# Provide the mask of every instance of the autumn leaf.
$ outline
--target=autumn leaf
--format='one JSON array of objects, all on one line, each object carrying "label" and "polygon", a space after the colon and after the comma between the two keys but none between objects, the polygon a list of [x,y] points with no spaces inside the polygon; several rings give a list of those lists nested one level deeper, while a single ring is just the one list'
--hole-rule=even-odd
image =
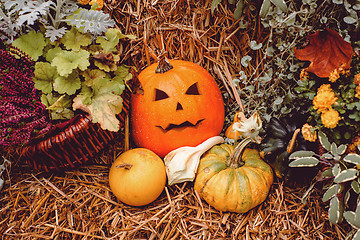
[{"label": "autumn leaf", "polygon": [[343,40],[339,34],[335,31],[331,29],[325,29],[327,30],[317,32],[307,37],[308,45],[303,48],[295,48],[295,55],[299,60],[310,61],[311,63],[306,70],[315,74],[319,77],[329,77],[331,72],[338,68],[344,64],[344,68],[349,68],[353,51],[351,44]]},{"label": "autumn leaf", "polygon": [[56,68],[51,66],[51,64],[46,62],[37,62],[36,61],[34,74],[35,76],[33,79],[36,88],[46,94],[51,93],[53,88],[54,79],[58,76]]},{"label": "autumn leaf", "polygon": [[62,52],[63,50],[58,46],[53,48],[52,48],[47,51],[45,55],[47,61],[50,62],[55,58],[57,54]]},{"label": "autumn leaf", "polygon": [[120,39],[127,38],[131,39],[135,39],[136,37],[133,35],[126,35],[122,34],[120,30],[116,28],[110,28],[106,31],[105,36],[106,37],[98,37],[96,41],[99,45],[100,44],[104,52],[107,53],[113,52],[117,51],[116,47],[118,44]]},{"label": "autumn leaf", "polygon": [[82,46],[86,46],[90,45],[92,41],[91,36],[90,34],[84,34],[79,31],[74,27],[72,27],[71,30],[66,33],[61,39],[61,43],[65,46],[67,50],[73,50],[78,51],[80,50]]},{"label": "autumn leaf", "polygon": [[70,74],[71,74],[74,69],[78,68],[83,71],[85,71],[90,64],[89,59],[89,52],[85,51],[87,50],[82,50],[76,51],[62,51],[56,54],[56,57],[52,60],[51,65],[52,66],[56,67],[58,72],[60,76],[64,76],[66,77]]},{"label": "autumn leaf", "polygon": [[115,132],[119,131],[120,123],[116,116],[118,114],[122,111],[123,104],[123,100],[121,96],[119,96],[126,86],[116,81],[114,81],[101,85],[98,81],[99,85],[94,86],[94,91],[83,91],[73,99],[73,110],[80,109],[88,113],[92,119],[92,123],[99,123],[102,129],[104,129]]},{"label": "autumn leaf", "polygon": [[106,78],[106,73],[100,70],[96,69],[88,69],[81,74],[84,78],[84,83],[89,87],[93,86],[97,81],[104,81],[105,76]]},{"label": "autumn leaf", "polygon": [[53,86],[55,91],[56,91],[61,94],[65,94],[71,95],[75,94],[77,90],[81,88],[81,81],[79,75],[76,71],[73,71],[68,77],[59,76],[56,78],[55,78]]},{"label": "autumn leaf", "polygon": [[51,116],[51,119],[55,120],[62,119],[70,119],[75,116],[73,111],[69,109],[71,106],[72,100],[69,95],[64,95],[60,96],[56,94],[51,93],[49,94],[43,94],[41,97],[41,101],[47,108],[50,112]]},{"label": "autumn leaf", "polygon": [[35,31],[31,31],[27,34],[24,34],[20,36],[20,37],[13,41],[12,45],[18,48],[23,51],[27,54],[35,61],[37,61],[39,57],[43,54],[43,50],[46,45],[46,40],[42,34],[40,33],[36,33]]}]

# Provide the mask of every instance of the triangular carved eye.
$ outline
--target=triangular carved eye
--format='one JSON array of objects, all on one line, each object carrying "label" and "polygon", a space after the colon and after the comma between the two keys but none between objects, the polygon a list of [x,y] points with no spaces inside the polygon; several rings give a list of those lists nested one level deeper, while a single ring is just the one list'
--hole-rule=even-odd
[{"label": "triangular carved eye", "polygon": [[153,101],[157,101],[165,99],[169,97],[168,94],[163,91],[159,89],[156,89],[155,87],[155,100]]},{"label": "triangular carved eye", "polygon": [[198,84],[196,83],[193,84],[189,87],[185,93],[185,94],[190,95],[200,95],[198,88]]}]

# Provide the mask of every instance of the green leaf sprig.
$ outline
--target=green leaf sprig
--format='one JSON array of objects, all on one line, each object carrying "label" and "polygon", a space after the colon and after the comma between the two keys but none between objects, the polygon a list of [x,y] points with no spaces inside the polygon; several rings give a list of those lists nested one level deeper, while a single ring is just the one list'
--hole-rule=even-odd
[{"label": "green leaf sprig", "polygon": [[[344,219],[355,229],[348,234],[347,239],[357,240],[360,236],[360,176],[359,172],[360,164],[360,156],[359,154],[347,151],[347,145],[342,144],[338,146],[335,142],[331,143],[327,137],[323,132],[319,131],[318,135],[320,144],[324,148],[325,152],[320,155],[310,151],[299,151],[292,153],[289,157],[291,161],[289,165],[291,167],[311,167],[322,166],[323,170],[316,180],[319,181],[329,181],[324,186],[323,202],[329,202],[329,208],[328,213],[329,221],[333,224],[338,224]],[[311,191],[309,189],[303,197],[303,200],[307,198]],[[355,198],[356,206],[354,209],[353,204]],[[357,147],[360,152],[360,144]],[[309,188],[313,188],[314,184]]]},{"label": "green leaf sprig", "polygon": [[[99,36],[93,40],[91,34],[82,32],[73,26],[62,38],[54,42],[47,40],[42,32],[38,32],[32,31],[19,37],[13,44],[34,58],[38,59],[35,65],[35,75],[34,80],[36,88],[42,91],[42,101],[47,107],[51,114],[52,119],[68,119],[74,117],[74,111],[78,109],[85,111],[90,115],[94,123],[99,123],[103,129],[114,131],[119,131],[119,122],[116,116],[122,111],[123,101],[121,94],[125,88],[126,82],[132,78],[130,67],[123,65],[118,65],[120,58],[117,47],[121,39],[126,38],[134,38],[134,36],[126,35],[122,34],[120,30],[116,28],[110,28],[106,31],[104,36]],[[32,44],[35,42],[39,44]]]}]

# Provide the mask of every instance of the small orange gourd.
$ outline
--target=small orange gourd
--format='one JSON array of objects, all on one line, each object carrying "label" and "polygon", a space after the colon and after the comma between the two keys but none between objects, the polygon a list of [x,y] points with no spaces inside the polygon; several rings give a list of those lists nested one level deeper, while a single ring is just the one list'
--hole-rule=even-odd
[{"label": "small orange gourd", "polygon": [[131,104],[131,116],[132,136],[134,141],[137,146],[149,149],[153,151],[161,157],[163,157],[172,150],[185,146],[196,146],[211,137],[219,135],[222,130],[225,114],[224,105],[221,92],[212,76],[203,68],[195,63],[178,60],[168,60],[164,58],[157,64],[153,64],[145,69],[139,74],[138,78],[142,88],[142,94],[136,93],[132,95]]},{"label": "small orange gourd", "polygon": [[226,137],[232,139],[237,140],[235,141],[239,140],[241,135],[240,132],[233,129],[234,123],[235,123],[240,121],[240,117],[239,119],[238,114],[241,112],[236,112],[234,116],[233,123],[226,129],[225,134]]}]

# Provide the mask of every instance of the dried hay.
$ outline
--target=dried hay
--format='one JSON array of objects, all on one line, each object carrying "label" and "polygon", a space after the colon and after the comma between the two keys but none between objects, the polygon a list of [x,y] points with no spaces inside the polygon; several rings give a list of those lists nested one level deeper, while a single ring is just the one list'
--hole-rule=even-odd
[{"label": "dried hay", "polygon": [[245,214],[223,213],[215,210],[203,201],[199,197],[194,191],[191,182],[168,187],[156,201],[146,207],[130,207],[117,201],[109,189],[107,180],[108,166],[97,165],[83,168],[76,171],[67,172],[62,176],[47,176],[28,173],[13,178],[13,184],[2,192],[1,197],[2,208],[0,212],[1,219],[0,230],[5,239],[344,239],[344,229],[337,226],[329,226],[326,213],[318,193],[314,193],[306,205],[301,204],[301,195],[306,189],[291,189],[278,182],[274,184],[267,200],[261,205]]},{"label": "dried hay", "polygon": [[[302,205],[301,198],[307,186],[294,188],[287,187],[281,182],[275,182],[266,201],[246,214],[224,213],[217,211],[201,200],[194,190],[191,183],[180,184],[166,188],[160,197],[150,205],[143,207],[131,207],[118,202],[110,190],[107,177],[110,165],[119,154],[129,147],[128,141],[129,137],[127,132],[122,139],[109,147],[104,154],[94,160],[94,164],[60,174],[36,173],[12,157],[13,167],[0,194],[0,236],[4,239],[263,239],[343,239],[349,230],[347,226],[330,226],[327,217],[327,210],[321,200],[320,191],[315,189],[307,203]],[[120,1],[108,0],[105,5],[107,10],[116,21],[124,33],[137,35],[137,39],[128,43],[123,50],[125,56],[123,61],[136,67],[140,70],[154,62],[158,53],[165,48],[169,57],[195,62],[204,67],[215,76],[223,92],[232,93],[231,79],[241,70],[246,71],[240,64],[241,57],[249,52],[249,40],[265,41],[267,34],[262,31],[256,16],[252,16],[250,12],[244,17],[251,27],[240,29],[232,17],[233,11],[224,3],[212,16],[209,9],[212,1],[156,0]],[[232,113],[239,107],[234,96],[226,99],[227,115]],[[253,66],[254,72],[261,71],[262,56],[260,52],[253,58],[257,64]]]}]

